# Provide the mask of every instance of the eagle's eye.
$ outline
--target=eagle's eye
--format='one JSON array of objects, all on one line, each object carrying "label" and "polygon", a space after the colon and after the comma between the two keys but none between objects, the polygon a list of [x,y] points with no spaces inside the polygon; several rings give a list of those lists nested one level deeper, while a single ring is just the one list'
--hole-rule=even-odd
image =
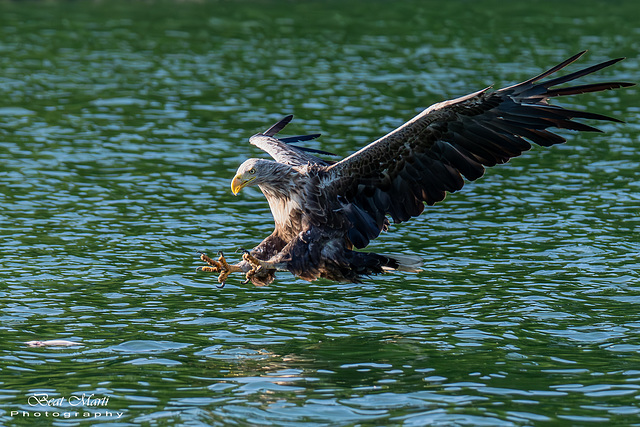
[{"label": "eagle's eye", "polygon": [[256,169],[255,168],[252,168],[248,171],[250,175],[251,173],[252,175],[256,173]]}]

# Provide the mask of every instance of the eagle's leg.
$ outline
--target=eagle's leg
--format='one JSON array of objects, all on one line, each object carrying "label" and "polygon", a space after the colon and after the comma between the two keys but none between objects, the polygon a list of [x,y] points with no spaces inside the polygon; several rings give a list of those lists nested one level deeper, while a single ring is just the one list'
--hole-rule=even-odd
[{"label": "eagle's leg", "polygon": [[200,259],[210,265],[206,266],[198,267],[197,270],[214,273],[219,272],[218,282],[221,284],[218,288],[223,288],[225,284],[226,280],[231,273],[236,272],[244,272],[245,270],[238,265],[232,265],[228,264],[222,252],[220,250],[218,260],[214,260],[205,254],[201,253]]}]

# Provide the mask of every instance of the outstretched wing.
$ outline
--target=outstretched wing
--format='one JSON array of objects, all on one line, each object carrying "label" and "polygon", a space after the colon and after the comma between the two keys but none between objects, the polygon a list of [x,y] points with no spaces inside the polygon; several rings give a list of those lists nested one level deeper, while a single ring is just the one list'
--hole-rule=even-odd
[{"label": "outstretched wing", "polygon": [[334,162],[322,159],[309,153],[328,155],[334,155],[336,154],[310,148],[291,145],[293,143],[306,141],[314,139],[320,136],[320,134],[303,135],[281,138],[276,138],[275,135],[283,129],[292,119],[294,115],[288,115],[279,121],[264,132],[255,135],[250,138],[250,143],[268,153],[275,160],[280,163],[284,163],[292,166],[308,164],[308,163],[326,166],[334,163]]},{"label": "outstretched wing", "polygon": [[552,88],[614,64],[624,58],[610,60],[557,78],[540,81],[572,63],[586,52],[581,52],[538,76],[521,83],[495,91],[483,90],[455,99],[433,105],[397,129],[350,156],[328,168],[323,183],[325,194],[336,198],[349,219],[348,238],[358,248],[364,247],[384,229],[387,214],[397,223],[419,215],[424,209],[424,202],[431,205],[444,199],[446,192],[454,192],[462,188],[465,179],[472,181],[482,176],[486,167],[505,162],[531,148],[529,141],[545,147],[565,142],[564,138],[546,129],[559,128],[581,131],[600,131],[596,128],[571,120],[575,118],[616,121],[620,120],[589,112],[571,110],[549,104],[548,98],[626,87],[633,84],[618,82],[599,83],[559,88]]}]

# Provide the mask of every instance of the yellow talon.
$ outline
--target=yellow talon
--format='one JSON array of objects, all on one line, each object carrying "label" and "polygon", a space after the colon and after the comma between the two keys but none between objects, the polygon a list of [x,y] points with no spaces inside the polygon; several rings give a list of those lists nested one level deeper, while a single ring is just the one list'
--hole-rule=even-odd
[{"label": "yellow talon", "polygon": [[257,270],[258,269],[262,266],[262,262],[253,256],[247,251],[243,253],[243,259],[251,264],[253,268]]},{"label": "yellow talon", "polygon": [[209,264],[210,267],[200,267],[201,270],[207,272],[217,272],[221,271],[221,265],[219,262],[212,259],[210,257],[203,253],[201,253],[200,259],[208,264]]},{"label": "yellow talon", "polygon": [[244,270],[237,265],[230,265],[226,260],[222,252],[219,252],[219,258],[215,260],[201,252],[200,259],[208,264],[208,266],[197,267],[197,271],[217,273],[219,272],[218,282],[222,285],[218,287],[220,288],[224,287],[225,282],[229,275],[234,272],[241,272]]}]

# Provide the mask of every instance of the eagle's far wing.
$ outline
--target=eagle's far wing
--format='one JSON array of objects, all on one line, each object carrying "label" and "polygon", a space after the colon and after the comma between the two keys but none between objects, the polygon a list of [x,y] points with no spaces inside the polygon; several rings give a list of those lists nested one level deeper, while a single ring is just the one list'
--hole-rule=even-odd
[{"label": "eagle's far wing", "polygon": [[313,153],[327,155],[333,155],[335,154],[310,148],[291,145],[292,143],[312,140],[320,136],[320,134],[303,135],[280,138],[274,136],[283,129],[292,119],[294,115],[288,115],[279,121],[264,132],[256,134],[250,138],[250,143],[268,153],[275,161],[293,166],[309,164],[308,163],[326,166],[334,163],[333,161],[325,160],[308,153]]},{"label": "eagle's far wing", "polygon": [[531,148],[529,141],[544,147],[565,142],[564,138],[546,129],[559,128],[581,131],[599,131],[595,128],[571,119],[577,118],[616,121],[620,120],[594,113],[567,109],[549,104],[548,98],[626,87],[633,84],[618,82],[597,83],[557,88],[553,87],[573,80],[614,64],[624,58],[610,60],[563,76],[541,81],[579,58],[585,52],[581,52],[547,71],[527,81],[495,91],[485,89],[456,99],[434,104],[400,127],[348,157],[328,167],[322,185],[327,196],[334,196],[349,219],[348,238],[358,248],[365,247],[385,226],[386,215],[390,215],[394,222],[402,222],[419,215],[424,209],[424,202],[431,205],[444,199],[446,192],[454,192],[462,188],[465,179],[472,181],[482,176],[486,167],[505,162]]}]

